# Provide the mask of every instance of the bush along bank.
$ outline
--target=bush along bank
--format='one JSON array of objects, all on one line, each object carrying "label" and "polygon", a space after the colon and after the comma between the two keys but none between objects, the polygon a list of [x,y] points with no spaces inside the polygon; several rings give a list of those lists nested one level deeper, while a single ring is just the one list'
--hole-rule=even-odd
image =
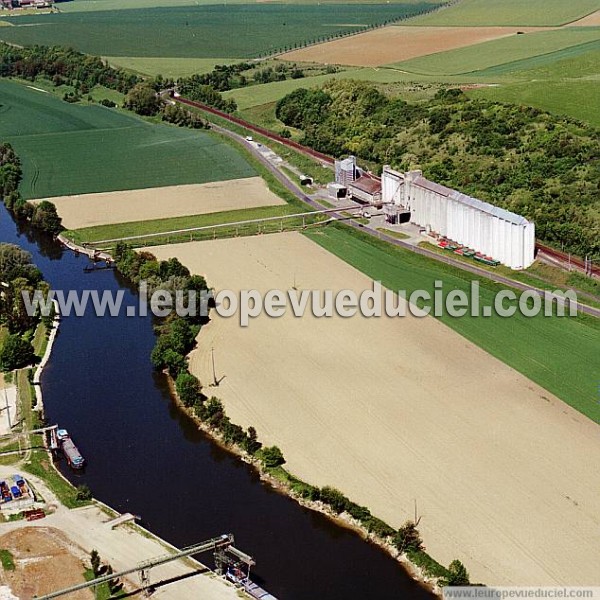
[{"label": "bush along bank", "polygon": [[[415,576],[434,586],[469,585],[469,575],[463,564],[457,559],[445,568],[426,553],[416,523],[409,521],[396,530],[372,514],[369,509],[352,501],[337,489],[329,486],[317,487],[300,480],[283,467],[286,461],[280,449],[276,446],[266,447],[258,440],[256,429],[251,426],[246,429],[232,422],[226,414],[222,401],[214,396],[208,398],[203,392],[201,382],[189,372],[187,355],[194,347],[197,334],[208,318],[166,317],[156,328],[157,338],[152,354],[153,365],[170,376],[175,399],[194,417],[202,429],[227,448],[255,466],[274,487],[285,492],[307,507],[323,512],[333,518],[362,532],[367,539],[383,548],[415,572]],[[149,295],[156,289],[181,290],[194,289],[198,292],[209,289],[203,277],[191,275],[188,269],[175,258],[160,262],[150,253],[136,251],[122,243],[117,246],[114,256],[117,270],[137,284],[146,279]]]},{"label": "bush along bank", "polygon": [[19,218],[28,220],[35,227],[56,236],[62,229],[62,223],[54,204],[48,201],[44,201],[34,204],[23,199],[18,189],[22,176],[21,162],[11,145],[7,143],[0,143],[0,197],[9,211]]}]

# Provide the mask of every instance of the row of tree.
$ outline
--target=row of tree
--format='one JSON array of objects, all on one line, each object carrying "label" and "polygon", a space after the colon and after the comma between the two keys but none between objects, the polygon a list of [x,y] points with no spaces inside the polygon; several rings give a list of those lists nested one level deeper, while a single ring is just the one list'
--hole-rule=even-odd
[{"label": "row of tree", "polygon": [[232,113],[237,110],[237,104],[234,99],[224,98],[221,93],[215,90],[211,85],[201,84],[191,78],[183,80],[179,80],[178,87],[180,94],[186,98],[202,103],[225,112]]},{"label": "row of tree", "polygon": [[48,201],[43,201],[37,204],[28,202],[22,198],[18,189],[22,176],[21,162],[11,145],[7,143],[0,143],[0,196],[9,211],[13,212],[17,217],[29,220],[35,227],[55,235],[59,233],[62,229],[61,219],[58,215],[54,204]]},{"label": "row of tree", "polygon": [[31,262],[32,258],[31,254],[12,244],[0,243],[0,284],[2,291],[0,295],[0,324],[8,329],[9,335],[4,338],[0,352],[0,371],[8,372],[35,362],[34,350],[30,340],[41,318],[45,320],[47,325],[51,323],[52,317],[41,317],[38,310],[35,314],[29,314],[21,293],[26,292],[32,296],[35,290],[39,290],[44,294],[48,292],[49,287],[47,283],[43,281],[41,273],[37,267]]},{"label": "row of tree", "polygon": [[303,143],[320,151],[336,156],[352,154],[378,165],[389,164],[401,170],[420,168],[428,178],[522,215],[536,222],[538,239],[578,255],[600,259],[600,131],[588,125],[565,117],[555,116],[531,107],[510,105],[469,98],[459,90],[441,90],[432,100],[411,104],[398,97],[388,97],[370,83],[347,80],[331,80],[321,89],[298,89],[281,99],[277,104],[276,115],[284,124],[303,130]]},{"label": "row of tree", "polygon": [[[305,76],[305,72],[294,63],[280,62],[273,66],[258,68],[256,63],[243,62],[230,65],[216,65],[212,71],[204,74],[196,74],[189,77],[180,78],[177,83],[180,89],[187,89],[202,85],[210,85],[215,91],[222,92],[255,84],[260,84],[289,79],[299,79]],[[315,72],[311,71],[311,75],[336,73],[338,69],[334,66],[329,65]]]}]

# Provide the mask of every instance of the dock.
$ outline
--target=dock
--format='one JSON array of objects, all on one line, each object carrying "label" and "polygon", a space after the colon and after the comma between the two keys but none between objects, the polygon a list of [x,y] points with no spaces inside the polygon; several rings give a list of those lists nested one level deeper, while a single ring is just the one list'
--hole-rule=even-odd
[{"label": "dock", "polygon": [[109,253],[92,248],[88,248],[74,243],[63,235],[58,235],[57,239],[61,244],[64,247],[78,254],[81,254],[86,256],[95,263],[98,262],[104,262],[108,265],[113,265],[114,261],[112,257]]}]

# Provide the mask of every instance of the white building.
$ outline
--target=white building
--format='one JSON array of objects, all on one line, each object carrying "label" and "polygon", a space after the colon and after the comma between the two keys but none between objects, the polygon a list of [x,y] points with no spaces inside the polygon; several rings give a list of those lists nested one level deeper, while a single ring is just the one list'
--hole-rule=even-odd
[{"label": "white building", "polygon": [[423,177],[421,171],[412,171],[404,174],[385,166],[382,175],[382,199],[384,204],[391,203],[402,209],[409,210],[411,214],[410,220],[420,226],[492,258],[513,269],[521,269],[529,267],[534,262],[535,236],[535,225],[523,217],[430,181]]}]

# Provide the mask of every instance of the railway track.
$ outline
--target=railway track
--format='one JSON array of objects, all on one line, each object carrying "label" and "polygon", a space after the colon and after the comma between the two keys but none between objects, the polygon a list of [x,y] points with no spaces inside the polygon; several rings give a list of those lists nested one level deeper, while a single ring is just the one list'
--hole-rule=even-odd
[{"label": "railway track", "polygon": [[[491,272],[439,254],[421,247],[414,246],[391,236],[364,227],[359,223],[351,220],[346,223],[352,227],[394,245],[438,261],[446,263],[497,283],[523,291],[532,291],[543,296],[544,290]],[[184,104],[196,107],[221,117],[244,128],[258,133],[264,136],[329,164],[335,163],[333,158],[318,152],[247,122],[211,107],[179,97],[175,99]],[[322,210],[324,207],[298,189],[277,169],[247,142],[244,137],[232,131],[217,125],[213,125],[214,129],[246,146],[253,154],[285,187],[302,201],[316,210]],[[577,310],[600,319],[600,309],[580,303]],[[537,248],[544,252],[548,250],[558,254],[565,255],[538,243]],[[330,213],[333,218],[346,220],[338,211]]]},{"label": "railway track", "polygon": [[600,266],[596,265],[592,263],[588,264],[576,256],[570,255],[540,243],[536,241],[536,250],[539,256],[541,254],[549,258],[551,261],[560,263],[563,266],[567,266],[574,267],[584,273],[596,278],[600,278]]}]

